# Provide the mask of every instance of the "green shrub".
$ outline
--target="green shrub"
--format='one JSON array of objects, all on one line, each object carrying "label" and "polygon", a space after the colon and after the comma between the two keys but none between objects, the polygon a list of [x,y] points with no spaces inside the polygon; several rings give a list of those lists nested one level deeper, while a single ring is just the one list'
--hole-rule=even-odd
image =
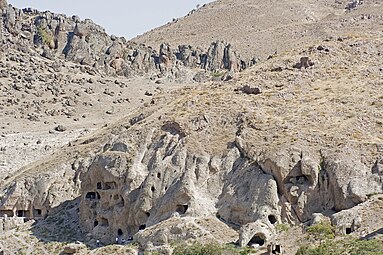
[{"label": "green shrub", "polygon": [[287,224],[277,224],[276,226],[276,230],[279,232],[285,232],[289,230],[290,228],[291,227]]},{"label": "green shrub", "polygon": [[42,41],[42,43],[47,45],[50,46],[54,43],[53,40],[53,35],[45,29],[41,27],[39,27],[38,30],[38,34],[40,37]]},{"label": "green shrub", "polygon": [[333,239],[335,236],[333,227],[329,222],[325,222],[323,221],[319,223],[314,225],[307,228],[307,232],[316,240],[322,241],[324,240]]},{"label": "green shrub", "polygon": [[174,249],[173,254],[174,255],[221,255],[223,250],[223,249],[220,245],[216,244],[207,244],[203,245],[198,243],[196,243],[189,246],[178,246]]},{"label": "green shrub", "polygon": [[187,244],[177,246],[174,250],[172,254],[175,255],[247,255],[251,254],[254,250],[252,248],[248,247],[240,248],[232,244],[224,245],[222,245],[214,243],[206,244],[195,243],[191,245],[185,245]]},{"label": "green shrub", "polygon": [[296,254],[297,255],[379,255],[383,254],[383,243],[378,240],[360,240],[353,238],[346,238],[348,239],[337,240],[339,241],[332,240],[328,240],[316,247],[312,247],[306,246],[300,247]]}]

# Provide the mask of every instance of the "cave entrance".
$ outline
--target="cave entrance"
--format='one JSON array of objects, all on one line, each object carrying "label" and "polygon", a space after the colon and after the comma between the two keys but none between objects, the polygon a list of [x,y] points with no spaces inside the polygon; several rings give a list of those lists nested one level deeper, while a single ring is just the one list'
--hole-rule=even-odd
[{"label": "cave entrance", "polygon": [[108,227],[109,225],[109,223],[107,219],[105,218],[101,218],[100,221],[100,225],[103,227]]},{"label": "cave entrance", "polygon": [[270,215],[269,214],[268,219],[271,224],[275,224],[277,221],[277,219],[275,215]]},{"label": "cave entrance", "polygon": [[42,213],[42,209],[34,209],[33,212],[33,216],[36,217],[42,217],[43,216]]},{"label": "cave entrance", "polygon": [[351,234],[353,232],[351,227],[347,227],[345,232],[346,232],[347,235]]},{"label": "cave entrance", "polygon": [[146,228],[146,224],[143,224],[139,226],[139,230],[144,230]]},{"label": "cave entrance", "polygon": [[182,215],[183,214],[185,214],[186,213],[188,209],[188,205],[177,205],[176,212],[177,212]]},{"label": "cave entrance", "polygon": [[117,234],[118,236],[122,236],[123,235],[123,231],[120,229],[118,229]]},{"label": "cave entrance", "polygon": [[272,254],[281,254],[281,245],[275,245],[272,250]]},{"label": "cave entrance", "polygon": [[88,192],[85,197],[86,199],[93,200],[99,200],[100,198],[100,196],[98,192]]},{"label": "cave entrance", "polygon": [[99,223],[96,219],[94,222],[94,227],[98,226],[99,224]]},{"label": "cave entrance", "polygon": [[262,233],[258,233],[256,234],[255,234],[249,242],[248,245],[249,246],[253,247],[254,246],[263,246],[265,244],[266,240],[266,238],[264,234]]},{"label": "cave entrance", "polygon": [[100,182],[99,181],[96,185],[97,189],[102,189],[102,183]]},{"label": "cave entrance", "polygon": [[17,210],[17,217],[22,217],[29,218],[31,216],[29,211],[25,210]]}]

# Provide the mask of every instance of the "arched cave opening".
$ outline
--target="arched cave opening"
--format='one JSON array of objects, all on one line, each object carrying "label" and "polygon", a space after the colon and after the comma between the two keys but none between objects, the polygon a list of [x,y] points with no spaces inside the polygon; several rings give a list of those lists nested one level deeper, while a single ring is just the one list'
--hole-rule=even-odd
[{"label": "arched cave opening", "polygon": [[109,223],[107,219],[105,218],[101,218],[100,221],[101,226],[104,227],[108,227],[109,225]]},{"label": "arched cave opening", "polygon": [[263,246],[265,243],[266,239],[264,234],[262,233],[258,233],[254,235],[250,241],[249,240],[248,246]]},{"label": "arched cave opening", "polygon": [[150,215],[150,212],[145,212],[145,214],[149,219]]},{"label": "arched cave opening", "polygon": [[85,197],[86,199],[93,200],[97,199],[98,201],[100,198],[100,196],[98,192],[88,192]]},{"label": "arched cave opening", "polygon": [[152,193],[153,192],[156,190],[154,186],[152,186],[151,189]]},{"label": "arched cave opening", "polygon": [[159,178],[161,178],[161,173],[157,173],[157,178],[161,179]]},{"label": "arched cave opening", "polygon": [[139,230],[144,230],[146,228],[146,224],[143,224],[139,226]]},{"label": "arched cave opening", "polygon": [[96,219],[94,222],[94,227],[98,226],[99,224],[99,223]]},{"label": "arched cave opening", "polygon": [[352,231],[353,233],[352,228],[348,227],[347,229],[346,227],[346,234],[348,235],[352,233]]},{"label": "arched cave opening", "polygon": [[269,214],[268,219],[271,224],[275,224],[277,221],[277,219],[275,215],[270,215]]},{"label": "arched cave opening", "polygon": [[186,213],[188,209],[188,205],[177,205],[176,209],[176,213],[177,212],[182,215],[183,214],[185,214]]},{"label": "arched cave opening", "polygon": [[123,231],[120,229],[118,229],[117,234],[118,236],[122,236],[123,235]]}]

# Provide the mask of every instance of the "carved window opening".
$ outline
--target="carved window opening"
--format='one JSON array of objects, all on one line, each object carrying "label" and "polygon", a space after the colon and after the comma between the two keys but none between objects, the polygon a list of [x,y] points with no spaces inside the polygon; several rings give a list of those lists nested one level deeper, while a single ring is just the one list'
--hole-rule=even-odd
[{"label": "carved window opening", "polygon": [[88,192],[85,197],[86,199],[93,200],[99,200],[100,198],[100,196],[98,192]]},{"label": "carved window opening", "polygon": [[33,211],[33,215],[36,217],[41,217],[42,215],[42,209],[34,209]]},{"label": "carved window opening", "polygon": [[266,239],[264,235],[265,234],[259,233],[257,234],[255,234],[250,241],[249,240],[248,246],[263,246],[265,243]]},{"label": "carved window opening", "polygon": [[268,219],[271,224],[275,224],[277,222],[277,218],[273,215],[269,215],[268,218]]},{"label": "carved window opening", "polygon": [[117,206],[122,207],[124,207],[124,199],[122,196],[121,199],[119,203],[118,202]]},{"label": "carved window opening", "polygon": [[180,214],[184,214],[186,213],[188,209],[188,205],[177,205],[176,212],[178,212]]},{"label": "carved window opening", "polygon": [[17,217],[30,217],[30,212],[26,210],[17,210]]},{"label": "carved window opening", "polygon": [[281,246],[279,245],[275,245],[275,246],[272,250],[272,254],[281,254]]},{"label": "carved window opening", "polygon": [[100,221],[100,225],[104,227],[108,227],[109,225],[109,223],[107,219],[103,218],[101,218]]}]

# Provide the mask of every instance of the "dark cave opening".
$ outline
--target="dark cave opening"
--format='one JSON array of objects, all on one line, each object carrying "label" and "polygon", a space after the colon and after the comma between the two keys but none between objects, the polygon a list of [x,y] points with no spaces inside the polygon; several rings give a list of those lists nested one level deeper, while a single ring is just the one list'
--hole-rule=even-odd
[{"label": "dark cave opening", "polygon": [[266,238],[265,237],[262,233],[257,233],[259,234],[255,234],[250,241],[249,240],[248,246],[259,245],[259,246],[263,246],[265,243]]},{"label": "dark cave opening", "polygon": [[270,215],[269,214],[268,219],[271,224],[275,224],[277,221],[277,219],[275,215]]},{"label": "dark cave opening", "polygon": [[180,214],[184,214],[186,213],[188,209],[188,205],[177,205],[176,212],[178,212]]}]

